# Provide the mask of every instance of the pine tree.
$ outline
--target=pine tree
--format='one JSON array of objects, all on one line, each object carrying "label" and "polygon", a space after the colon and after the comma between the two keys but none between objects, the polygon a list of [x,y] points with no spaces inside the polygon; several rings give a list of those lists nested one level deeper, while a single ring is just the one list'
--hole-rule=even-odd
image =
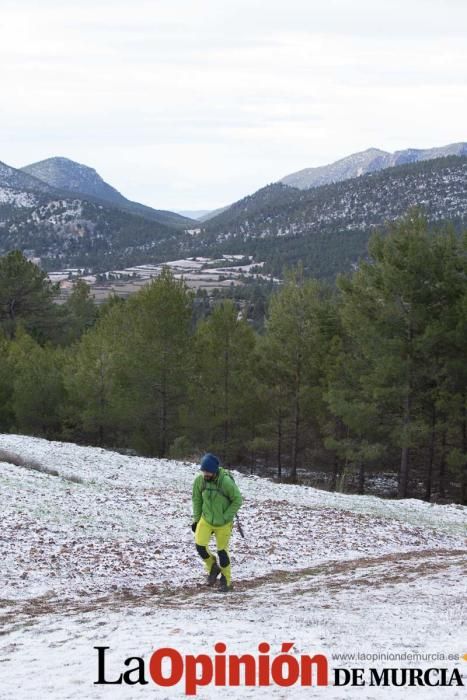
[{"label": "pine tree", "polygon": [[98,314],[97,307],[91,295],[90,287],[85,281],[80,279],[74,285],[72,292],[64,305],[64,309],[66,321],[65,340],[65,344],[70,344],[80,338],[83,333],[94,325]]},{"label": "pine tree", "polygon": [[[437,438],[439,456],[439,496],[445,499],[448,480],[461,482],[460,500],[467,503],[467,365],[465,361],[465,350],[467,346],[467,233],[461,241],[450,231],[435,240],[435,257],[443,266],[443,275],[438,285],[439,298],[443,308],[430,319],[425,338],[427,359],[426,366],[431,368],[432,382],[432,398],[433,432]],[[426,498],[431,495],[432,483],[436,478],[433,464],[432,473],[427,475]],[[436,442],[432,439],[434,443],[433,451],[436,457]]]},{"label": "pine tree", "polygon": [[14,373],[14,368],[10,356],[10,341],[0,336],[0,432],[9,432],[14,423],[14,414],[12,404]]},{"label": "pine tree", "polygon": [[315,280],[304,281],[303,270],[299,269],[289,274],[282,289],[271,298],[264,340],[260,346],[260,365],[259,376],[261,380],[262,395],[269,412],[269,423],[264,425],[265,431],[269,429],[276,446],[276,459],[279,479],[281,478],[284,458],[287,454],[291,480],[296,481],[298,467],[305,448],[318,438],[318,425],[317,416],[322,407],[322,395],[321,380],[324,350],[321,333],[320,312],[322,290]]},{"label": "pine tree", "polygon": [[11,343],[9,350],[11,363],[14,371],[12,404],[12,408],[15,416],[15,426],[19,432],[51,438],[59,436],[61,427],[61,409],[65,399],[65,393],[62,376],[63,352],[60,348],[54,348],[50,345],[41,346],[20,327],[17,332],[15,341]]},{"label": "pine tree", "polygon": [[0,326],[8,338],[14,338],[18,322],[21,322],[24,328],[40,340],[44,341],[48,338],[56,320],[56,310],[52,303],[54,297],[58,292],[57,288],[49,282],[46,273],[42,271],[33,263],[27,260],[20,251],[15,250],[0,259]]},{"label": "pine tree", "polygon": [[[456,267],[456,248],[454,239],[438,238],[429,232],[426,221],[418,211],[411,211],[404,219],[392,225],[389,236],[375,235],[369,245],[371,262],[363,263],[351,279],[340,278],[339,284],[343,295],[342,316],[345,329],[351,340],[351,351],[356,359],[352,383],[353,399],[349,399],[349,406],[365,415],[368,410],[373,414],[370,425],[378,425],[385,433],[388,445],[400,448],[399,497],[408,496],[411,471],[411,461],[434,437],[439,364],[430,333],[446,314],[451,303],[459,296],[462,285],[458,272],[452,275],[448,272]],[[363,442],[366,435],[362,423],[357,430],[357,438]],[[437,332],[436,344],[442,343],[442,335]],[[434,452],[428,460],[434,460]],[[342,407],[340,413],[345,417]]]},{"label": "pine tree", "polygon": [[94,327],[82,335],[80,341],[71,346],[66,353],[66,363],[64,369],[64,381],[68,397],[67,407],[64,411],[65,437],[76,440],[84,440],[96,442],[100,445],[124,444],[123,431],[119,430],[121,388],[118,382],[118,368],[124,361],[122,357],[121,330],[124,318],[124,306],[118,303],[107,307],[106,312]]},{"label": "pine tree", "polygon": [[235,304],[229,300],[225,300],[216,306],[209,318],[198,325],[195,337],[195,362],[191,387],[191,411],[187,421],[196,440],[203,448],[218,451],[224,460],[238,459],[242,452],[242,445],[253,437],[253,429],[255,406],[255,397],[253,367],[253,355],[255,344],[255,334],[247,322],[239,316]]},{"label": "pine tree", "polygon": [[120,391],[119,403],[122,429],[129,431],[133,444],[142,451],[160,456],[166,455],[172,442],[181,432],[180,416],[186,397],[188,381],[191,369],[191,333],[192,297],[184,283],[176,280],[168,269],[164,269],[160,276],[127,301],[120,331],[117,374]]},{"label": "pine tree", "polygon": [[364,493],[366,465],[378,458],[383,457],[385,452],[384,443],[386,435],[380,428],[383,423],[384,404],[373,400],[369,376],[367,359],[360,353],[349,336],[334,336],[326,362],[326,386],[324,392],[324,397],[327,403],[329,417],[324,430],[326,435],[325,446],[334,453],[334,466],[332,482],[332,488],[345,491],[347,477],[358,471],[359,493]]}]

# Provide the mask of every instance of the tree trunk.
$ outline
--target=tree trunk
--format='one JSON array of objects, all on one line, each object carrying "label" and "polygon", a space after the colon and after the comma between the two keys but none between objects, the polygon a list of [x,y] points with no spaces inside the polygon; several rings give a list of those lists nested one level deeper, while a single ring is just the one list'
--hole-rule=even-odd
[{"label": "tree trunk", "polygon": [[[407,356],[406,360],[407,364],[406,373],[406,394],[404,399],[403,424],[404,442],[408,442],[408,437],[407,433],[411,422],[411,368],[410,363],[411,359],[412,337],[412,330],[411,319],[409,315],[407,322]],[[409,446],[407,445],[402,447],[398,489],[398,498],[406,498],[408,494],[408,489],[410,462]]]},{"label": "tree trunk", "polygon": [[[401,460],[399,476],[398,493],[398,497],[406,499],[408,492],[409,467],[410,463],[409,446],[403,446],[401,453]],[[404,403],[404,416],[403,421],[404,433],[405,433],[410,424],[411,417],[410,410],[410,390],[408,388]],[[407,439],[406,433],[403,437]]]},{"label": "tree trunk", "polygon": [[439,498],[445,500],[445,485],[446,463],[446,430],[443,430],[442,436],[441,447],[441,457],[439,471]]},{"label": "tree trunk", "polygon": [[336,491],[337,485],[337,481],[339,470],[339,462],[337,454],[334,455],[333,467],[330,486],[331,491]]},{"label": "tree trunk", "polygon": [[229,411],[229,396],[230,388],[229,384],[230,364],[229,351],[227,347],[224,352],[224,405],[223,407],[224,411],[223,434],[223,446],[224,460],[227,455],[227,448],[229,437],[230,428]]},{"label": "tree trunk", "polygon": [[[463,454],[466,455],[467,453],[467,395],[464,394],[463,410],[462,431],[462,440]],[[464,461],[462,477],[462,486],[461,503],[467,506],[467,460]]]},{"label": "tree trunk", "polygon": [[364,494],[365,478],[365,469],[363,460],[359,462],[358,485],[358,494],[362,495]]},{"label": "tree trunk", "polygon": [[16,313],[15,312],[16,299],[15,298],[8,300],[7,308],[7,312],[8,318],[10,323],[6,325],[5,331],[7,336],[9,340],[13,340],[15,337]]},{"label": "tree trunk", "polygon": [[99,378],[100,382],[99,393],[99,426],[98,430],[99,440],[99,445],[103,447],[104,441],[104,435],[103,420],[105,409],[106,400],[105,399],[105,387],[103,367],[101,362],[99,369]]},{"label": "tree trunk", "polygon": [[160,442],[159,457],[165,457],[167,448],[167,404],[168,400],[165,371],[162,377],[161,388],[161,396],[160,419]]},{"label": "tree trunk", "polygon": [[299,402],[298,397],[296,399],[294,413],[294,430],[293,435],[291,475],[292,481],[295,483],[297,479],[298,452],[299,429],[300,421]]},{"label": "tree trunk", "polygon": [[[336,452],[334,456],[330,487],[332,491],[337,491],[337,483],[338,481],[340,461]],[[337,441],[340,439],[342,431],[342,425],[340,421],[336,419],[334,423],[334,435]]]},{"label": "tree trunk", "polygon": [[300,428],[301,415],[300,410],[300,398],[301,376],[301,358],[299,358],[299,362],[297,370],[295,392],[293,427],[292,461],[291,477],[294,484],[297,480],[297,472],[299,448]]},{"label": "tree trunk", "polygon": [[425,496],[424,500],[430,503],[432,494],[433,469],[434,459],[435,446],[436,432],[436,409],[433,403],[432,410],[432,421],[430,442],[429,451],[428,461],[426,482],[425,489]]},{"label": "tree trunk", "polygon": [[282,478],[282,413],[279,409],[277,424],[277,476],[279,482]]}]

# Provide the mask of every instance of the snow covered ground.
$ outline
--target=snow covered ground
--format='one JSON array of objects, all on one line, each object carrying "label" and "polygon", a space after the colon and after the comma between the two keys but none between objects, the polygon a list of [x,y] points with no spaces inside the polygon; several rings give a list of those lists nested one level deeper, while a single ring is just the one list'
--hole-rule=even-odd
[{"label": "snow covered ground", "polygon": [[[465,577],[467,508],[456,505],[436,506],[413,500],[397,501],[329,493],[306,487],[280,485],[255,477],[235,474],[244,498],[241,516],[245,539],[235,529],[231,547],[235,591],[227,596],[203,587],[203,571],[193,545],[191,529],[191,484],[198,468],[195,464],[131,457],[104,450],[13,435],[0,435],[0,449],[58,473],[53,475],[15,465],[4,451],[0,466],[0,496],[2,507],[0,535],[0,699],[50,698],[54,700],[141,696],[152,697],[185,697],[183,684],[162,690],[149,680],[149,685],[97,686],[97,646],[108,646],[108,677],[115,678],[126,669],[124,659],[139,656],[147,661],[154,650],[168,645],[183,654],[213,654],[214,643],[224,641],[230,654],[257,653],[258,644],[264,640],[271,645],[271,657],[280,652],[281,642],[294,642],[294,654],[326,654],[330,668],[459,668],[467,684],[467,660],[337,660],[334,654],[465,654]],[[211,685],[199,689],[199,698],[210,698],[226,692],[233,698],[322,696],[328,698],[464,698],[464,687],[344,687],[312,688],[248,687],[220,689]]]}]

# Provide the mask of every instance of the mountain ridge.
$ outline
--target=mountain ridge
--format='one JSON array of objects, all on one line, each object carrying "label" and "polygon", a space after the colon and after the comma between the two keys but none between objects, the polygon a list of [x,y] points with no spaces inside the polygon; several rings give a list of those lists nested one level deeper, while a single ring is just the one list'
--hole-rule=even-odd
[{"label": "mountain ridge", "polygon": [[138,262],[140,256],[155,248],[164,260],[177,254],[182,241],[189,236],[185,232],[185,220],[180,217],[183,225],[157,220],[158,211],[149,209],[150,215],[143,216],[144,205],[136,205],[131,208],[90,195],[56,188],[22,170],[0,163],[0,255],[14,249],[20,249],[28,257],[39,258],[43,269],[58,269],[69,264],[75,266],[100,269],[104,266],[115,267],[129,261]]},{"label": "mountain ridge", "polygon": [[13,167],[8,165],[0,160],[0,187],[4,187],[19,190],[23,190],[27,192],[35,191],[46,192],[53,192],[53,189],[46,183],[31,175]]},{"label": "mountain ridge", "polygon": [[292,267],[302,260],[307,274],[332,279],[337,273],[347,271],[366,255],[366,247],[371,233],[404,216],[411,207],[422,208],[431,226],[449,222],[459,229],[467,225],[467,157],[450,156],[396,166],[359,177],[304,190],[291,187],[280,182],[273,183],[233,204],[227,211],[206,222],[198,238],[198,242],[216,249],[220,253],[240,253],[253,255],[254,259],[265,261],[264,274],[281,275],[285,267]]},{"label": "mountain ridge", "polygon": [[461,156],[467,155],[467,142],[459,142],[440,147],[425,149],[418,149],[412,148],[390,152],[375,148],[370,148],[350,155],[326,165],[302,169],[281,178],[278,182],[301,189],[307,189],[358,177],[373,172],[400,165],[454,155]]},{"label": "mountain ridge", "polygon": [[293,266],[302,259],[307,275],[333,279],[337,273],[347,271],[366,255],[366,246],[371,232],[404,215],[409,208],[416,206],[423,208],[431,224],[450,221],[459,229],[467,225],[467,156],[451,156],[396,166],[338,182],[304,190],[278,182],[266,186],[237,202],[205,223],[190,221],[191,226],[183,229],[161,223],[102,200],[53,189],[33,176],[0,164],[0,254],[16,248],[31,257],[39,258],[43,267],[51,271],[68,267],[84,267],[98,271],[126,268],[133,265],[166,261],[188,256],[218,256],[224,254],[251,255],[255,261],[264,261],[263,273],[281,277],[285,268]]},{"label": "mountain ridge", "polygon": [[189,218],[167,210],[158,210],[127,199],[116,189],[103,180],[94,168],[61,156],[56,156],[22,167],[20,171],[35,178],[60,191],[80,195],[87,199],[99,200],[120,208],[128,212],[162,224],[183,228],[191,226],[197,222]]},{"label": "mountain ridge", "polygon": [[21,167],[21,171],[33,176],[58,190],[64,190],[81,194],[118,203],[125,202],[125,197],[113,187],[104,181],[95,169],[64,157],[56,156]]}]

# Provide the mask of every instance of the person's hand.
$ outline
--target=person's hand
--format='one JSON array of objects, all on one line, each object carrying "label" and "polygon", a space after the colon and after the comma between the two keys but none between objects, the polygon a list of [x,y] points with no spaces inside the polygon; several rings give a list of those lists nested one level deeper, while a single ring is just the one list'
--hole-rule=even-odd
[{"label": "person's hand", "polygon": [[197,525],[197,522],[193,522],[191,526],[192,532],[195,533]]}]

